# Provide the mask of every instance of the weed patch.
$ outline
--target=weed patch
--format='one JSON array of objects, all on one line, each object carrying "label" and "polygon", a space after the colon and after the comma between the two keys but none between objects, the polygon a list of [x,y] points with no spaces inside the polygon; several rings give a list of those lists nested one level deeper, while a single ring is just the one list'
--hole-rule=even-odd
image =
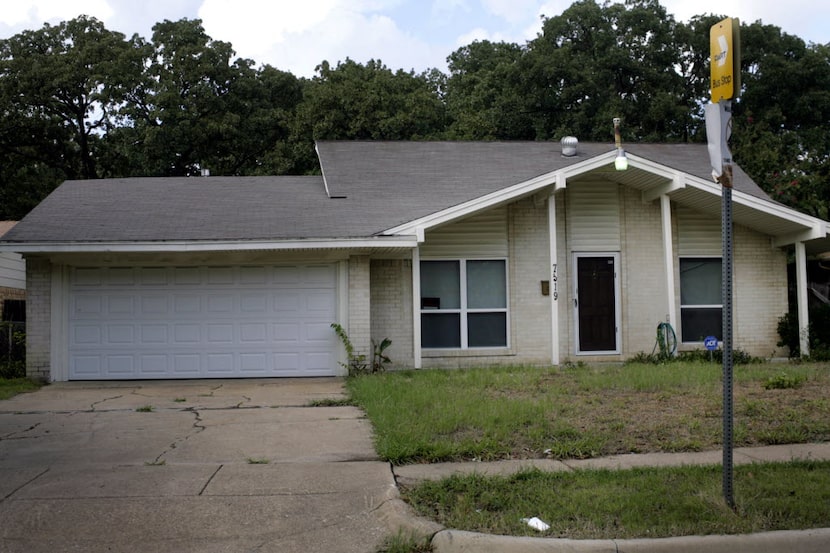
[{"label": "weed patch", "polygon": [[[737,510],[732,512],[721,498],[721,468],[716,466],[621,470],[584,470],[569,472],[528,471],[507,477],[457,476],[403,490],[403,496],[420,514],[455,529],[497,534],[596,539],[652,538],[685,535],[730,534],[823,527],[830,521],[830,462],[799,461],[790,463],[744,465],[736,468],[735,481]],[[521,519],[536,515],[550,525],[550,530],[541,533],[528,527]]]},{"label": "weed patch", "polygon": [[271,460],[264,458],[254,458],[250,457],[245,461],[249,464],[258,464],[256,465],[265,464],[269,464]]},{"label": "weed patch", "polygon": [[[561,368],[508,367],[480,369],[399,371],[351,378],[346,382],[352,402],[365,410],[374,427],[376,448],[380,456],[394,463],[533,458],[581,458],[630,453],[701,451],[721,448],[721,367],[712,363],[691,362],[656,365],[639,363]],[[787,366],[787,374],[803,382],[799,387],[767,391],[762,384],[781,373],[781,367],[767,363],[735,367],[736,447],[830,440],[830,372],[824,366],[804,364]]]},{"label": "weed patch", "polygon": [[0,379],[0,400],[8,399],[18,394],[28,392],[34,391],[40,388],[43,385],[27,378],[20,377],[18,378]]}]

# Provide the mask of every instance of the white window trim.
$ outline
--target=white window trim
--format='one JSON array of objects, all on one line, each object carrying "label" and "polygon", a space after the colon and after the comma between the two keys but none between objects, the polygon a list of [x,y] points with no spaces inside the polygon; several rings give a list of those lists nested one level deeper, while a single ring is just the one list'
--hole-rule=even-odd
[{"label": "white window trim", "polygon": [[[703,340],[684,341],[682,337],[683,333],[682,323],[683,319],[683,309],[720,309],[722,313],[723,304],[686,304],[682,303],[682,294],[679,294],[681,299],[679,317],[680,326],[679,331],[681,344],[703,344]],[[722,256],[712,255],[680,255],[678,258],[678,283],[682,290],[682,284],[683,276],[680,270],[680,264],[681,260],[698,259],[711,260],[718,259],[722,262]]]},{"label": "white window trim", "polygon": [[[441,261],[455,261],[459,262],[460,307],[447,309],[420,309],[421,319],[424,314],[446,313],[444,314],[459,313],[460,317],[461,347],[457,348],[433,348],[422,345],[422,336],[419,345],[422,350],[429,352],[452,351],[502,351],[511,347],[511,339],[510,293],[509,272],[508,261],[507,257],[471,257],[467,258],[447,257],[422,257],[418,262]],[[500,261],[504,262],[505,280],[505,308],[467,308],[467,261]],[[478,346],[470,347],[468,343],[468,332],[467,315],[473,313],[505,313],[506,326],[505,331],[505,346]],[[418,302],[420,308],[422,299],[419,293]],[[419,266],[419,280],[421,272]]]}]

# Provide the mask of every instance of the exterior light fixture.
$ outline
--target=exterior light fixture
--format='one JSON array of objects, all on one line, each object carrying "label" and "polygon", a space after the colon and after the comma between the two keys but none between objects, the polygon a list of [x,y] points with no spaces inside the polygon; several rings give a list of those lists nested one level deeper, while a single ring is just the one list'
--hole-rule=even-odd
[{"label": "exterior light fixture", "polygon": [[624,150],[621,145],[620,118],[614,118],[613,121],[614,126],[615,142],[617,153],[614,164],[617,171],[623,171],[628,169],[628,161]]}]

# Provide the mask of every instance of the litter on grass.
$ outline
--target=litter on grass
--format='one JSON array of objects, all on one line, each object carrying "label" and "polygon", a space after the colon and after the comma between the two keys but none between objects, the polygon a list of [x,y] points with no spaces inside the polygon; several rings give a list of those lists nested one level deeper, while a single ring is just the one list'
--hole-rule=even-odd
[{"label": "litter on grass", "polygon": [[520,520],[525,523],[529,526],[539,531],[545,531],[550,528],[549,524],[548,524],[537,517],[530,518],[524,518]]}]

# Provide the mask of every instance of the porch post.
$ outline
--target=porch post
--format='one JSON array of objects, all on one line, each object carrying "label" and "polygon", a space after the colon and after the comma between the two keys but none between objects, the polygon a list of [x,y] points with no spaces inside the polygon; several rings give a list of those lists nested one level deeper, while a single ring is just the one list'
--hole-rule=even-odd
[{"label": "porch post", "polygon": [[420,275],[420,257],[419,248],[417,247],[412,249],[412,299],[413,329],[413,356],[414,368],[418,369],[422,368],[421,333],[421,298]]},{"label": "porch post", "polygon": [[802,357],[810,356],[808,332],[809,326],[809,321],[806,260],[806,252],[804,242],[795,242],[795,249],[796,278],[797,292],[797,306],[800,352]]},{"label": "porch post", "polygon": [[552,192],[548,199],[549,246],[549,254],[550,284],[549,288],[551,312],[551,363],[559,366],[560,358],[559,323],[558,294],[558,258],[556,224],[556,205],[555,196]]},{"label": "porch post", "polygon": [[662,233],[664,256],[664,264],[666,276],[667,298],[667,321],[676,332],[677,327],[676,320],[676,309],[673,246],[672,238],[671,209],[670,199],[667,195],[663,194],[660,199],[662,226]]}]

